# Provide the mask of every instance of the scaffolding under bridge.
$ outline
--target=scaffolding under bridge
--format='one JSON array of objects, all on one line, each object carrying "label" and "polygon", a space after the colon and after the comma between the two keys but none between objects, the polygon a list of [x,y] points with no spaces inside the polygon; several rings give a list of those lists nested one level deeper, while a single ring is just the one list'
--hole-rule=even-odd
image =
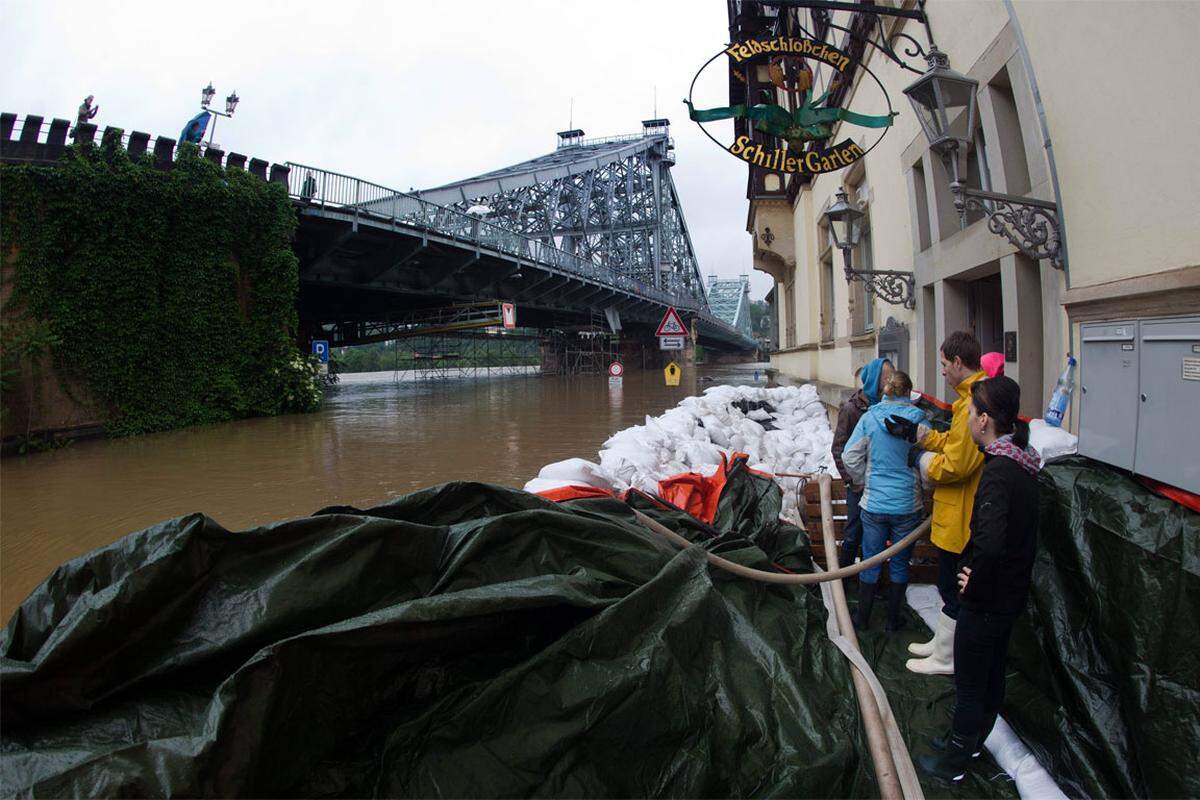
[{"label": "scaffolding under bridge", "polygon": [[356,347],[387,342],[380,369],[392,371],[395,380],[442,380],[510,375],[539,375],[541,335],[535,330],[515,328],[515,318],[505,319],[505,302],[486,301],[405,312],[384,320],[356,323],[341,323],[327,332],[335,346],[341,341],[355,341]]}]

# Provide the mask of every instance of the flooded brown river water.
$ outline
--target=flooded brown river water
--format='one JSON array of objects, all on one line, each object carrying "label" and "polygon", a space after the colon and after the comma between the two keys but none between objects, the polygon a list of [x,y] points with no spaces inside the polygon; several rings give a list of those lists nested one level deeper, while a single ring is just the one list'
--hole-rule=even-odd
[{"label": "flooded brown river water", "polygon": [[577,456],[592,460],[609,435],[719,383],[748,384],[765,384],[762,363],[686,370],[680,387],[666,388],[661,371],[627,372],[619,389],[610,389],[607,377],[505,377],[437,382],[396,382],[392,372],[351,375],[329,390],[320,413],[248,420],[126,439],[79,442],[59,451],[5,459],[0,465],[0,618],[5,624],[15,607],[59,564],[159,521],[199,510],[233,531],[307,514],[331,504],[366,506],[444,481],[468,479],[520,487],[546,463]]}]

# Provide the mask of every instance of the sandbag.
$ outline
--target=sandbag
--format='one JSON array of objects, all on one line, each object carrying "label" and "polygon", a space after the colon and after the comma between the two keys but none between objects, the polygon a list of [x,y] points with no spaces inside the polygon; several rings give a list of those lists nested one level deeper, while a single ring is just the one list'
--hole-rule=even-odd
[{"label": "sandbag", "polygon": [[[553,463],[543,466],[537,477],[544,479],[565,480],[573,483],[590,485],[611,490],[613,486],[612,477],[599,465],[580,458],[573,458]],[[526,486],[526,491],[537,491],[530,489]]]},{"label": "sandbag", "polygon": [[1078,438],[1067,430],[1049,425],[1043,419],[1032,419],[1029,424],[1030,431],[1029,444],[1037,450],[1044,462],[1077,453]]}]

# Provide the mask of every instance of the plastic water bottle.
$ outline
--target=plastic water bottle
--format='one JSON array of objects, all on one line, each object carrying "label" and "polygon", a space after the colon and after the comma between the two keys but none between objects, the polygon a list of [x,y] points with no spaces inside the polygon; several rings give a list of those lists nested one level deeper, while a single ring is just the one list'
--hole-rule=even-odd
[{"label": "plastic water bottle", "polygon": [[1061,427],[1066,411],[1070,404],[1074,386],[1073,372],[1077,362],[1075,358],[1069,355],[1067,366],[1059,378],[1046,410],[1044,419],[1047,424],[1054,427]]}]

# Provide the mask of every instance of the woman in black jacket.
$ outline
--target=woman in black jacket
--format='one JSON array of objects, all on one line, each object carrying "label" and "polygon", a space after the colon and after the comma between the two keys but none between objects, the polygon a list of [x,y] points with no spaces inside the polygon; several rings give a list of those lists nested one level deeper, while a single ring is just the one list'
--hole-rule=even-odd
[{"label": "woman in black jacket", "polygon": [[1017,418],[1020,396],[1019,386],[1011,379],[1003,376],[977,382],[973,387],[968,423],[972,438],[984,453],[985,462],[971,517],[971,537],[959,561],[958,585],[961,602],[954,642],[956,704],[951,731],[933,743],[937,754],[919,759],[921,766],[929,773],[955,782],[963,777],[970,758],[979,754],[998,716],[1005,690],[1005,661],[1010,632],[1027,599],[1035,555],[1038,520],[1038,453],[1028,446],[1029,427]]}]

